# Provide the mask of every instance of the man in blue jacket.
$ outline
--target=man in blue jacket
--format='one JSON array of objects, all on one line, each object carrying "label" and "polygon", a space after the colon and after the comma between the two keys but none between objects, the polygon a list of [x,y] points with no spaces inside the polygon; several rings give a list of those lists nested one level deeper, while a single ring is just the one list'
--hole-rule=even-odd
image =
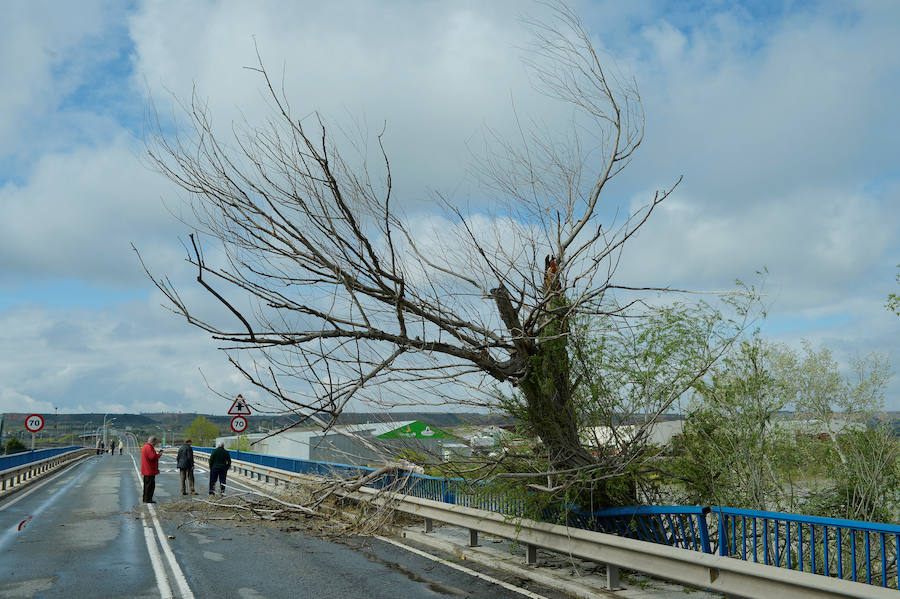
[{"label": "man in blue jacket", "polygon": [[209,460],[210,472],[209,495],[214,495],[215,484],[218,479],[220,483],[220,494],[224,496],[226,480],[226,474],[231,464],[231,460],[229,452],[224,448],[224,442],[220,442],[210,456]]}]

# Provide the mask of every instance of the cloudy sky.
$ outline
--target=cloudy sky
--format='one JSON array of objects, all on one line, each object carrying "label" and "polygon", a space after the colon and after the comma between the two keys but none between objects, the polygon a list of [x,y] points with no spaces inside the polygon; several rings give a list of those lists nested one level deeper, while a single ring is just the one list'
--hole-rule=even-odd
[{"label": "cloudy sky", "polygon": [[[488,127],[511,132],[511,107],[550,125],[566,116],[532,89],[521,58],[530,36],[519,17],[541,17],[542,6],[521,1],[149,2],[48,2],[16,0],[5,3],[0,38],[0,411],[225,411],[221,401],[208,391],[202,375],[225,393],[247,391],[212,342],[165,311],[130,247],[133,242],[154,269],[189,283],[181,241],[189,231],[174,216],[184,197],[140,160],[148,95],[164,113],[195,89],[220,124],[265,114],[259,77],[244,67],[255,63],[254,39],[268,66],[279,74],[296,113],[320,112],[349,128],[377,131],[385,123],[399,201],[426,211],[434,190],[477,207],[484,199],[466,176],[473,145]],[[783,342],[831,348],[842,362],[878,350],[900,365],[900,319],[883,309],[900,261],[900,37],[900,2],[699,1],[581,1],[574,4],[596,44],[619,69],[635,77],[646,107],[646,139],[634,162],[605,199],[610,208],[633,209],[683,174],[685,180],[631,247],[623,283],[721,290],[765,267],[769,318],[764,331]],[[900,384],[894,377],[887,407],[900,410]]]}]

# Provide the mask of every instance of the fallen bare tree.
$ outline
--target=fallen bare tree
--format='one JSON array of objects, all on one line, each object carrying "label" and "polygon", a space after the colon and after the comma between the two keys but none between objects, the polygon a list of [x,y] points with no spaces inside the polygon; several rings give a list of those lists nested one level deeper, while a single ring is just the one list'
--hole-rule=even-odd
[{"label": "fallen bare tree", "polygon": [[[594,381],[574,342],[594,325],[629,335],[636,321],[661,313],[647,298],[673,289],[619,282],[614,278],[626,247],[680,181],[651,195],[642,208],[622,218],[605,219],[602,198],[608,184],[628,166],[644,138],[644,110],[635,83],[608,71],[577,15],[563,4],[552,4],[548,20],[529,23],[537,40],[528,62],[542,90],[574,114],[572,130],[561,139],[544,132],[521,131],[521,141],[513,144],[490,132],[493,150],[480,160],[475,170],[494,202],[480,212],[465,212],[446,200],[437,226],[425,230],[393,207],[391,162],[378,135],[379,171],[346,159],[348,148],[319,115],[299,118],[260,59],[256,67],[273,109],[263,125],[242,124],[231,139],[221,138],[205,105],[195,98],[185,107],[190,133],[171,135],[157,120],[147,153],[152,166],[190,194],[197,233],[190,236],[187,259],[197,270],[196,281],[233,316],[232,324],[216,324],[221,314],[196,312],[166,277],[150,276],[176,312],[220,342],[234,366],[281,409],[297,413],[298,423],[317,415],[328,429],[353,400],[388,409],[402,404],[459,405],[514,410],[526,433],[539,440],[540,450],[516,462],[518,468],[480,471],[482,476],[521,477],[537,489],[557,490],[616,477],[629,468],[638,454],[591,452],[581,430],[602,412],[611,423],[620,404],[596,402],[615,394],[584,392]],[[678,377],[669,391],[630,405],[648,410],[647,428],[694,380],[703,375],[733,337],[721,333]],[[224,260],[211,265],[200,242],[206,237],[220,242]],[[244,309],[248,298],[255,302],[253,311]]]},{"label": "fallen bare tree", "polygon": [[420,466],[401,460],[371,471],[363,471],[345,478],[310,476],[291,484],[265,484],[261,482],[231,481],[228,495],[208,498],[184,499],[180,502],[167,504],[165,511],[175,518],[181,513],[182,522],[175,528],[207,523],[211,521],[294,523],[296,527],[289,530],[302,530],[326,536],[361,535],[377,534],[396,524],[396,515],[391,507],[396,500],[382,498],[378,503],[355,495],[361,487],[378,482],[382,491],[402,493],[410,484],[412,475],[423,473]]}]

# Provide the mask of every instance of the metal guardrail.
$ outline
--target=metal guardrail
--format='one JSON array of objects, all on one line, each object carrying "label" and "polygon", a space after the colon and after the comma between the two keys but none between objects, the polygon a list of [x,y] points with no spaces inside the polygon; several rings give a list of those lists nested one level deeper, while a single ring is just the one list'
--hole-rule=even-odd
[{"label": "metal guardrail", "polygon": [[73,448],[57,448],[67,450],[45,458],[27,462],[0,470],[0,492],[15,488],[25,483],[39,475],[58,466],[84,455],[92,454],[96,450],[77,446]]},{"label": "metal guardrail", "polygon": [[[568,526],[681,548],[830,577],[900,589],[900,577],[897,566],[900,555],[900,526],[781,513],[701,506],[634,506],[589,512],[570,510],[563,513],[547,513],[542,520],[567,524]],[[446,479],[415,474],[401,477],[387,475],[371,483],[372,488],[402,491],[405,495],[455,505],[482,509],[513,517],[526,516],[524,501],[509,498],[489,487],[460,479]],[[253,453],[232,451],[233,457],[254,465],[245,471],[261,479],[271,469],[311,476],[346,477],[373,472],[373,468],[304,460]],[[213,448],[194,448],[209,451]]]},{"label": "metal guardrail", "polygon": [[831,579],[809,573],[790,570],[613,535],[519,518],[509,518],[497,513],[367,488],[361,488],[358,494],[374,502],[383,502],[404,513],[461,527],[517,541],[526,545],[529,562],[535,561],[538,547],[566,555],[571,555],[607,565],[609,584],[614,588],[616,575],[608,573],[621,567],[646,573],[656,577],[735,596],[754,598],[808,599],[811,595],[824,598],[897,598],[896,592],[845,580]]},{"label": "metal guardrail", "polygon": [[82,448],[82,446],[69,446],[65,447],[61,447],[27,451],[1,456],[0,457],[0,471],[6,470],[26,463],[40,460],[71,451]]},{"label": "metal guardrail", "polygon": [[[741,597],[768,599],[772,597],[806,599],[812,596],[827,598],[898,598],[895,591],[848,580],[743,560],[701,551],[563,525],[540,522],[481,509],[412,496],[407,493],[369,487],[363,487],[351,495],[358,500],[377,503],[388,502],[395,509],[424,519],[426,532],[430,531],[435,520],[470,530],[471,544],[476,544],[479,532],[517,541],[526,546],[526,561],[536,563],[538,548],[575,556],[607,565],[607,585],[616,589],[619,567],[639,571],[660,578]],[[237,472],[256,480],[272,483],[300,483],[304,478],[322,476],[315,466],[288,464],[292,469],[277,468],[266,460],[246,461],[246,457],[271,457],[240,452],[241,459],[233,458],[232,466]],[[616,508],[616,514],[606,513],[609,518],[645,519],[644,530],[652,536],[646,522],[667,523],[665,507]],[[324,473],[370,470],[343,465],[321,465]],[[681,507],[684,516],[697,517],[694,506]],[[672,525],[664,528],[673,539]],[[679,532],[681,541],[693,548],[694,542],[687,543]],[[194,448],[202,454],[212,449]],[[332,466],[344,466],[348,469],[333,469]],[[429,490],[437,494],[437,487]]]}]

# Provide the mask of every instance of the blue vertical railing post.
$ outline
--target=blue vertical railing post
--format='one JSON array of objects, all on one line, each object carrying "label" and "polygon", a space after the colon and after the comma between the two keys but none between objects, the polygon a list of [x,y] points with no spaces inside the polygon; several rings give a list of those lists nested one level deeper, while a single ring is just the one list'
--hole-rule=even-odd
[{"label": "blue vertical railing post", "polygon": [[815,574],[817,569],[816,565],[815,554],[815,533],[814,524],[810,524],[810,535],[809,539],[810,553],[811,573]]},{"label": "blue vertical railing post", "polygon": [[777,520],[775,522],[775,534],[774,563],[775,567],[780,567],[779,548],[780,543],[779,532],[779,524]]},{"label": "blue vertical railing post", "polygon": [[842,529],[837,527],[836,536],[836,541],[838,556],[837,564],[838,566],[838,578],[843,579],[842,548]]},{"label": "blue vertical railing post", "polygon": [[871,562],[870,539],[870,534],[867,530],[865,533],[865,542],[866,564],[866,583],[871,585]]},{"label": "blue vertical railing post", "polygon": [[786,525],[784,533],[784,556],[786,560],[787,568],[789,571],[791,568],[791,522],[785,522]]},{"label": "blue vertical railing post", "polygon": [[[705,511],[697,516],[698,522],[698,531],[700,536],[701,548],[704,553],[710,554],[712,553],[709,535],[708,525],[706,515],[710,508],[705,508]],[[720,538],[722,534],[720,530]],[[721,545],[721,538],[720,543]]]},{"label": "blue vertical railing post", "polygon": [[823,545],[824,549],[823,554],[824,570],[823,572],[825,576],[829,576],[829,548],[828,531],[828,527],[824,525],[823,530]]},{"label": "blue vertical railing post", "polygon": [[895,535],[895,543],[896,547],[895,552],[895,558],[897,581],[897,587],[900,591],[900,534],[897,535]]},{"label": "blue vertical railing post", "polygon": [[724,556],[728,556],[728,550],[726,540],[726,534],[725,517],[721,510],[718,510],[718,531],[719,555]]},{"label": "blue vertical railing post", "polygon": [[747,535],[746,528],[746,517],[742,517],[742,559],[746,561],[747,559],[747,550],[746,546],[747,544],[746,539]]}]

